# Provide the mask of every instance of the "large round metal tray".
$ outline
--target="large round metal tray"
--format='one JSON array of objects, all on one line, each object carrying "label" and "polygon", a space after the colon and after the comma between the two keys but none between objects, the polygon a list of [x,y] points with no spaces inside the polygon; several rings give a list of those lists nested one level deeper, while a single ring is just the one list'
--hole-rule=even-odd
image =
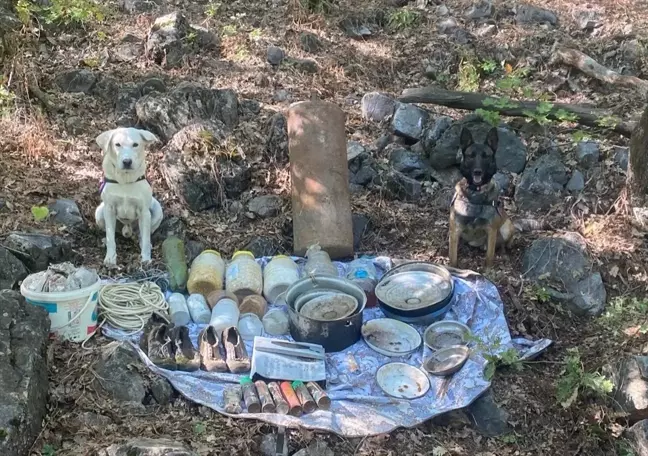
[{"label": "large round metal tray", "polygon": [[395,267],[386,273],[376,286],[375,293],[383,310],[387,309],[390,313],[404,317],[418,317],[431,314],[445,307],[452,297],[454,290],[452,277],[447,269],[438,265],[422,262],[412,262]]}]

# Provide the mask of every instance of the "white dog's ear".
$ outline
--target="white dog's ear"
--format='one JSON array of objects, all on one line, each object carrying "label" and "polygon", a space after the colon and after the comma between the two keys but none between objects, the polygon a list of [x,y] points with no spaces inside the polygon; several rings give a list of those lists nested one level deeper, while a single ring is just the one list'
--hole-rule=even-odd
[{"label": "white dog's ear", "polygon": [[104,151],[105,151],[111,139],[114,132],[114,130],[111,130],[104,132],[101,134],[96,138],[96,142],[100,148]]},{"label": "white dog's ear", "polygon": [[138,131],[144,142],[149,143],[153,142],[158,141],[158,139],[156,135],[146,130],[139,129]]}]

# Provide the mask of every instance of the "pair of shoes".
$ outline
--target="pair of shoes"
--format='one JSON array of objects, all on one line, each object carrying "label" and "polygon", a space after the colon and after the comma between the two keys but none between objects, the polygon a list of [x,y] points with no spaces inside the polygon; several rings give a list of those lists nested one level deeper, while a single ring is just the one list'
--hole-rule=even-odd
[{"label": "pair of shoes", "polygon": [[[222,333],[220,339],[212,326],[207,326],[201,333],[199,340],[203,369],[210,372],[223,372],[240,373],[249,371],[251,367],[251,363],[245,346],[236,327],[230,327],[225,329]],[[225,354],[224,358],[221,350],[221,341]]]}]

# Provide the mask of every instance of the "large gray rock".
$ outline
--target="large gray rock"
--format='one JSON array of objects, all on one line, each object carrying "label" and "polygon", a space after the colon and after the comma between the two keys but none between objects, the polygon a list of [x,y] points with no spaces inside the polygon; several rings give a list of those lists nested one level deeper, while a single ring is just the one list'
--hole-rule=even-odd
[{"label": "large gray rock", "polygon": [[123,444],[114,444],[100,451],[98,456],[199,456],[183,444],[169,439],[151,439],[139,438],[133,439]]},{"label": "large gray rock", "polygon": [[174,193],[187,203],[191,210],[198,211],[221,207],[226,198],[237,198],[243,192],[248,189],[251,183],[251,172],[249,167],[241,160],[211,153],[207,153],[227,137],[227,129],[223,123],[216,120],[211,121],[200,121],[185,127],[175,134],[170,142],[164,147],[161,167],[162,173],[167,183]]},{"label": "large gray rock", "polygon": [[57,224],[73,228],[79,228],[84,227],[85,223],[78,207],[75,201],[67,199],[59,199],[48,206],[49,212],[51,217],[50,220]]},{"label": "large gray rock", "polygon": [[402,103],[404,104],[399,104],[395,111],[392,121],[393,130],[396,135],[403,137],[410,141],[418,141],[422,136],[427,123],[429,119],[429,113],[425,110],[415,105]]},{"label": "large gray rock", "polygon": [[584,176],[582,172],[578,170],[574,170],[570,178],[565,187],[567,191],[574,192],[579,192],[585,189],[585,180]]},{"label": "large gray rock", "polygon": [[0,245],[0,290],[17,288],[19,282],[25,278],[28,274],[28,271],[22,262],[17,258],[8,250]]},{"label": "large gray rock", "polygon": [[638,456],[643,456],[648,455],[648,419],[647,419],[636,422],[632,427],[627,430],[628,438],[631,443],[632,447]]},{"label": "large gray rock", "polygon": [[557,155],[551,154],[544,155],[528,166],[522,175],[520,182],[515,193],[515,202],[520,209],[533,211],[546,210],[561,201],[565,184],[568,182],[567,170]]},{"label": "large gray rock", "polygon": [[362,153],[349,161],[349,180],[351,184],[362,186],[370,186],[379,179],[378,167],[374,159],[367,153]]},{"label": "large gray rock", "polygon": [[598,163],[600,155],[600,151],[598,143],[593,141],[582,141],[577,144],[576,151],[576,157],[579,163],[583,166],[589,168],[593,166]]},{"label": "large gray rock", "polygon": [[51,264],[63,262],[72,260],[73,254],[71,243],[61,237],[43,234],[29,233],[11,233],[5,240],[4,245],[8,248],[33,272],[44,270]]},{"label": "large gray rock", "polygon": [[102,349],[101,357],[97,362],[95,369],[97,376],[95,381],[98,386],[114,400],[120,402],[141,404],[146,394],[146,389],[144,380],[141,374],[137,371],[136,366],[140,362],[139,358],[132,348],[123,343],[113,342]]},{"label": "large gray rock", "polygon": [[46,348],[49,334],[50,322],[46,312],[42,308],[27,304],[18,292],[3,289],[0,293],[0,366],[0,453],[4,456],[21,456],[26,455],[40,432],[47,408],[48,379],[46,357]]},{"label": "large gray rock", "polygon": [[267,61],[272,65],[280,65],[286,56],[285,51],[281,48],[276,46],[270,45],[267,50]]},{"label": "large gray rock", "polygon": [[366,148],[358,141],[347,141],[347,160],[350,161],[359,156],[367,152]]},{"label": "large gray rock", "polygon": [[430,176],[433,180],[437,182],[443,187],[450,188],[454,188],[457,183],[463,179],[463,177],[458,167],[455,166],[439,170],[432,168],[429,169]]},{"label": "large gray rock", "polygon": [[384,187],[388,196],[392,198],[407,201],[415,201],[421,198],[422,194],[422,184],[418,181],[404,174],[394,170],[390,170],[385,177]]},{"label": "large gray rock", "polygon": [[55,82],[62,92],[81,93],[90,93],[97,79],[95,74],[91,70],[83,69],[74,69],[70,70],[67,70],[59,74],[55,78]]},{"label": "large gray rock", "polygon": [[258,216],[263,218],[274,217],[279,214],[283,205],[281,197],[274,195],[263,195],[254,198],[249,202],[248,207],[249,211]]},{"label": "large gray rock", "polygon": [[376,92],[371,92],[364,95],[361,101],[362,118],[376,122],[381,122],[388,117],[393,115],[397,102],[392,98],[387,95]]},{"label": "large gray rock", "polygon": [[141,125],[158,135],[164,141],[168,141],[183,128],[200,121],[220,121],[230,130],[238,124],[238,98],[235,92],[229,89],[209,89],[183,82],[170,92],[164,93],[155,92],[144,96],[137,101],[135,105],[137,117]]},{"label": "large gray rock", "polygon": [[620,361],[612,373],[615,386],[613,393],[614,403],[614,408],[626,418],[630,423],[634,423],[640,420],[648,419],[648,356],[628,356]]},{"label": "large gray rock", "polygon": [[411,150],[400,147],[394,147],[389,154],[389,161],[392,168],[409,176],[416,179],[422,178],[429,167],[421,155]]},{"label": "large gray rock", "polygon": [[488,437],[495,437],[510,433],[511,429],[508,423],[509,414],[495,403],[494,399],[490,391],[481,396],[470,405],[466,411],[469,418],[478,431]]},{"label": "large gray rock", "polygon": [[600,273],[592,271],[593,266],[587,255],[586,244],[583,238],[578,233],[567,233],[561,237],[536,239],[526,251],[523,258],[524,277],[547,286],[550,295],[557,300],[565,303],[571,311],[578,315],[589,316],[598,316],[603,312],[607,296],[605,288]]}]

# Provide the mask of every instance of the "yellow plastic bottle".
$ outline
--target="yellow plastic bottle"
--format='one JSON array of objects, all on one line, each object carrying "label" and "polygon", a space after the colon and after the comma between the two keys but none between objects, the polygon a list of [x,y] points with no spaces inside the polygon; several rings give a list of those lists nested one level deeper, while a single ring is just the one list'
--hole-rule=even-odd
[{"label": "yellow plastic bottle", "polygon": [[219,252],[212,250],[205,250],[198,255],[192,263],[187,284],[187,289],[190,294],[197,293],[203,295],[206,299],[212,291],[223,290],[225,267],[225,263]]}]

